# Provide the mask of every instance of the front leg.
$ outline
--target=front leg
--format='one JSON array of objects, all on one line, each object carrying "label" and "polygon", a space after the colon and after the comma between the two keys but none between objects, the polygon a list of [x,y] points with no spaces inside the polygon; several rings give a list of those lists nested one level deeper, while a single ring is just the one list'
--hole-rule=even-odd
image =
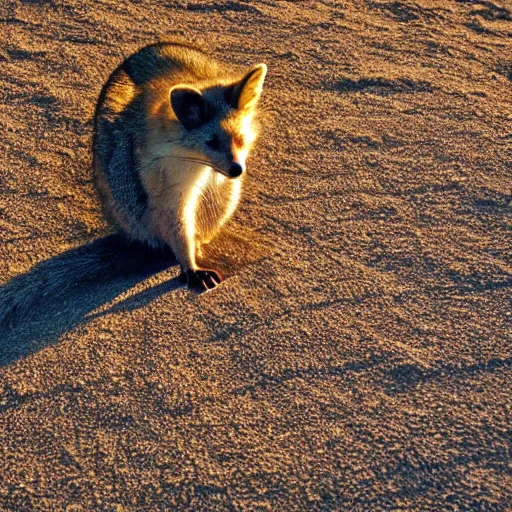
[{"label": "front leg", "polygon": [[222,281],[222,277],[213,270],[200,268],[196,263],[197,243],[196,229],[198,204],[211,170],[207,167],[198,173],[189,168],[175,169],[171,172],[161,166],[142,175],[143,182],[150,198],[151,225],[158,237],[170,246],[182,269],[182,278],[186,280],[189,288],[200,291],[211,289]]},{"label": "front leg", "polygon": [[203,291],[211,289],[218,285],[223,279],[219,273],[211,269],[205,269],[198,266],[196,260],[196,254],[198,246],[196,232],[196,221],[197,193],[195,188],[182,204],[183,206],[176,211],[158,212],[154,218],[158,225],[158,229],[163,239],[172,249],[182,269],[182,279],[186,281],[189,288],[195,291]]},{"label": "front leg", "polygon": [[192,290],[200,292],[211,289],[218,285],[223,279],[219,273],[211,269],[205,269],[198,266],[196,260],[196,243],[194,226],[189,225],[182,219],[178,223],[173,230],[167,230],[167,234],[165,240],[171,247],[182,269],[182,279],[187,282],[188,287]]}]

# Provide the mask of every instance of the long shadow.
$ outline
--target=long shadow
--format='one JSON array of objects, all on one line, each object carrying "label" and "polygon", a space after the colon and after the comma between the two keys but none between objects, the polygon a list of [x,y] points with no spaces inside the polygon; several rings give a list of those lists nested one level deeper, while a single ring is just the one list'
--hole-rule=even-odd
[{"label": "long shadow", "polygon": [[507,369],[512,367],[512,357],[504,358],[495,357],[488,360],[468,365],[460,364],[460,365],[448,363],[441,364],[436,368],[428,369],[424,369],[414,364],[399,364],[386,372],[385,392],[389,395],[393,395],[408,392],[423,383],[436,379],[445,378],[449,378],[453,379],[458,378],[463,379],[484,373],[492,373]]},{"label": "long shadow", "polygon": [[[119,235],[111,235],[80,247],[70,250],[40,263],[28,272],[16,277],[0,288],[0,367],[56,342],[63,333],[100,315],[88,315],[94,310],[154,274],[176,264],[176,260],[169,250],[151,251],[142,245],[131,243]],[[177,278],[140,293],[107,312],[141,307],[157,297],[178,288],[181,284]]]}]

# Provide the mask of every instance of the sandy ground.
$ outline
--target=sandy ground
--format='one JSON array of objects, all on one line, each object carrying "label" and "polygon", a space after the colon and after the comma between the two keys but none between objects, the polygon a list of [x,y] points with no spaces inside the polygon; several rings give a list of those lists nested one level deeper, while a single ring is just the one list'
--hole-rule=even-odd
[{"label": "sandy ground", "polygon": [[[512,357],[512,149],[512,4],[504,1],[275,1],[163,1],[0,0],[0,234],[0,317],[0,509],[18,511],[149,511],[510,510],[512,506],[511,407]],[[263,61],[269,68],[264,100],[267,123],[249,165],[251,175],[243,203],[225,238],[211,249],[229,255],[234,274],[216,291],[195,297],[177,283],[177,269],[164,254],[154,259],[112,237],[101,217],[91,181],[91,117],[100,88],[113,68],[138,47],[170,35],[199,41],[219,58],[247,65]],[[104,265],[101,277],[86,272],[95,265]]]}]

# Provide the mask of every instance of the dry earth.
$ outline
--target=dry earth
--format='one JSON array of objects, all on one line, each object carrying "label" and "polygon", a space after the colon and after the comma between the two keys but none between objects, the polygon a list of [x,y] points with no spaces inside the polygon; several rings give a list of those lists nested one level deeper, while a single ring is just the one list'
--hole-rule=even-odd
[{"label": "dry earth", "polygon": [[[4,324],[0,340],[0,509],[8,511],[149,511],[510,510],[512,506],[511,407],[512,357],[512,176],[512,4],[501,0],[332,1],[0,0],[0,193],[1,269],[0,312]],[[249,164],[251,177],[245,199],[224,241],[212,250],[229,253],[235,274],[215,291],[197,297],[177,285],[177,268],[165,257],[151,258],[109,236],[95,199],[90,169],[91,118],[97,96],[110,71],[127,55],[143,45],[172,35],[199,41],[219,58],[248,65],[264,60],[269,68],[264,101],[268,122]],[[86,274],[93,265],[104,265],[101,277]]]}]

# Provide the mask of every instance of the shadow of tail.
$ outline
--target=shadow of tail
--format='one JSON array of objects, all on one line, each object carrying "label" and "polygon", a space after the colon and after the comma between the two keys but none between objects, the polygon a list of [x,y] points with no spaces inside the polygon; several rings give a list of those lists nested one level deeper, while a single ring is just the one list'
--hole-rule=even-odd
[{"label": "shadow of tail", "polygon": [[57,340],[62,333],[81,323],[86,315],[153,274],[175,265],[176,261],[170,250],[153,251],[140,244],[130,242],[120,235],[114,234],[75,249],[70,250],[40,263],[28,272],[16,277],[0,288],[0,367]]}]

